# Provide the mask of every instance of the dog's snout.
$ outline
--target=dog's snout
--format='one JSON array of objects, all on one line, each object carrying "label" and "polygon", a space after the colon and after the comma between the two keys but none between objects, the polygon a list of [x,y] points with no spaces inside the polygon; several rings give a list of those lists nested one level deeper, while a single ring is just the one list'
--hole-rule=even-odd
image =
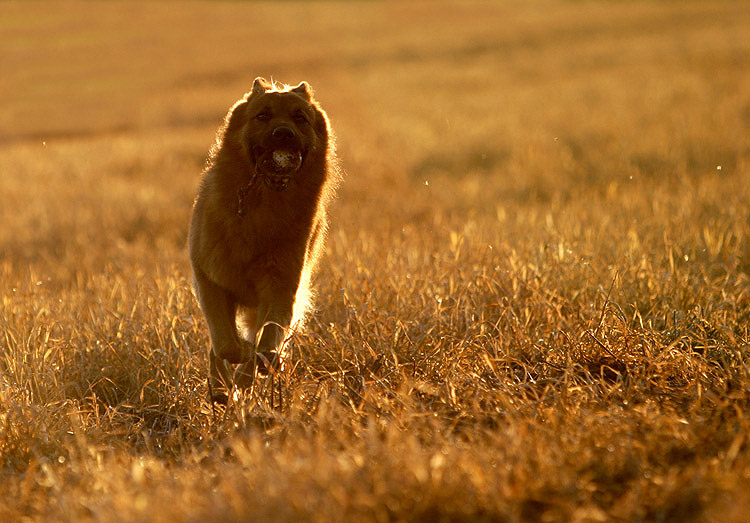
[{"label": "dog's snout", "polygon": [[272,133],[273,138],[277,140],[289,140],[294,139],[295,135],[294,130],[287,126],[279,126],[274,129]]}]

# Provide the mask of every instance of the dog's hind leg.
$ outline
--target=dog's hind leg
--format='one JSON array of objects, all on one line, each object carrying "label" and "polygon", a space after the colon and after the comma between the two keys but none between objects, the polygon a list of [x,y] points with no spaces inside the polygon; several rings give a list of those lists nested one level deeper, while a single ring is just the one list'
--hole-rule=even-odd
[{"label": "dog's hind leg", "polygon": [[[240,306],[237,312],[237,326],[243,338],[254,348],[257,342],[257,336],[258,330],[257,321],[258,313],[257,308],[244,307]],[[239,365],[234,372],[233,377],[233,381],[236,386],[241,389],[248,389],[252,386],[255,375],[255,368],[256,364],[253,350],[253,354],[248,353],[244,356],[247,361]]]},{"label": "dog's hind leg", "polygon": [[[236,322],[240,337],[251,344],[254,347],[257,341],[256,336],[258,331],[257,322],[258,311],[256,307],[239,306],[236,315]],[[248,354],[243,354],[243,357],[247,358]]]}]

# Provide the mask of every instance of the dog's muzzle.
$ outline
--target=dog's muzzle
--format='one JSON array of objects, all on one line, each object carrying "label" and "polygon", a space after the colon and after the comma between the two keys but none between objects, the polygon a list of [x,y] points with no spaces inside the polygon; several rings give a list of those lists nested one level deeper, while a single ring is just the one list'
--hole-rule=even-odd
[{"label": "dog's muzzle", "polygon": [[277,191],[286,189],[294,174],[301,168],[304,157],[299,137],[289,126],[278,126],[268,137],[264,147],[259,146],[254,149],[257,170],[263,177],[265,184],[270,188]]}]

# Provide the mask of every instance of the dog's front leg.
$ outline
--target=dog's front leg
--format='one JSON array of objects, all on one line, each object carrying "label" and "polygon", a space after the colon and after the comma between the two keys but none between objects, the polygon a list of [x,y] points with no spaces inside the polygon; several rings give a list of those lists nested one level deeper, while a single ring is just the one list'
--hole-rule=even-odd
[{"label": "dog's front leg", "polygon": [[237,367],[233,377],[234,384],[239,388],[249,388],[252,384],[257,369],[262,375],[273,369],[281,369],[284,361],[284,342],[288,335],[292,319],[296,292],[296,288],[273,281],[268,280],[259,285],[259,306],[257,310],[257,330],[255,355]]},{"label": "dog's front leg", "polygon": [[282,349],[283,342],[288,334],[291,323],[296,292],[296,286],[292,288],[282,284],[273,284],[262,291],[260,305],[258,311],[258,330],[260,338],[255,351],[262,354],[276,353]]},{"label": "dog's front leg", "polygon": [[[231,293],[210,280],[203,272],[196,268],[194,272],[195,289],[202,310],[208,324],[211,343],[211,348],[209,352],[209,383],[212,389],[219,390],[224,387],[229,388],[232,384],[232,377],[229,363],[241,363],[243,356],[243,343],[238,336],[235,317],[237,304]],[[222,393],[214,394],[216,401],[222,401]]]},{"label": "dog's front leg", "polygon": [[237,304],[232,294],[212,281],[201,271],[196,269],[194,274],[196,290],[201,308],[208,324],[212,347],[212,352],[218,357],[226,360],[230,363],[241,363],[243,356],[242,341],[238,335],[236,325],[236,312]]},{"label": "dog's front leg", "polygon": [[[261,366],[269,364],[273,367],[279,368],[284,356],[283,352],[285,339],[288,335],[292,319],[296,292],[296,287],[276,281],[270,281],[260,291],[260,302],[258,310],[258,340],[256,348],[256,358]],[[294,285],[298,281],[294,279]]]}]

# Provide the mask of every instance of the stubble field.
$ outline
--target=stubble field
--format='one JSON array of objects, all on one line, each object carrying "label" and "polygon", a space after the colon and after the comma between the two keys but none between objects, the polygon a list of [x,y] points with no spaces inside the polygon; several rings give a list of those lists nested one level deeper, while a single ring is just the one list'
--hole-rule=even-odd
[{"label": "stubble field", "polygon": [[[0,519],[161,521],[245,520],[742,521],[750,509],[750,9],[746,2],[246,2],[63,3],[3,2],[0,6],[0,479]],[[261,380],[225,410],[206,403],[207,330],[191,290],[185,241],[191,205],[210,144],[227,108],[249,88],[254,76],[312,84],[336,131],[345,180],[335,203],[326,253],[317,280],[317,311],[293,343],[293,366],[275,381]]]}]

